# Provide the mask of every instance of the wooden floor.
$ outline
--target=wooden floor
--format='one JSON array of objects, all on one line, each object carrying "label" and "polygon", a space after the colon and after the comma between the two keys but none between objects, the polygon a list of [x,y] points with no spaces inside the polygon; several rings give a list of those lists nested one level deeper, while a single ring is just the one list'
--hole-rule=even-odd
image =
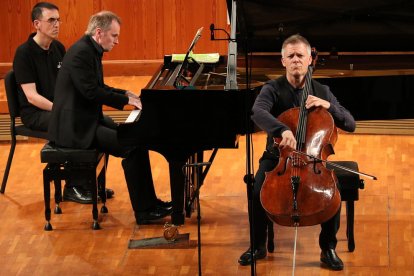
[{"label": "wooden floor", "polygon": [[[62,203],[63,215],[52,215],[53,232],[44,231],[42,176],[42,166],[39,155],[42,143],[18,142],[6,193],[0,196],[0,275],[196,275],[198,271],[197,234],[197,223],[195,212],[179,230],[182,234],[189,233],[191,242],[189,248],[157,249],[128,249],[129,241],[163,236],[163,221],[156,225],[137,226],[134,219],[119,159],[111,157],[107,177],[109,186],[115,190],[115,198],[108,201],[109,214],[100,215],[102,230],[96,231],[91,230],[91,206],[67,202]],[[338,234],[337,252],[346,265],[342,272],[332,272],[320,266],[318,240],[319,226],[300,228],[298,236],[296,267],[296,275],[413,275],[414,271],[414,169],[414,136],[341,134],[335,148],[336,154],[331,160],[357,160],[361,170],[378,176],[378,181],[365,180],[365,189],[360,191],[360,200],[356,202],[355,232],[356,250],[348,253],[345,229],[345,212],[341,218],[342,226]],[[236,150],[220,150],[201,190],[201,204],[202,220],[201,231],[202,251],[201,264],[203,275],[250,275],[250,267],[240,267],[237,262],[238,257],[249,245],[249,233],[247,216],[246,187],[242,180],[245,173],[245,143],[242,137],[240,148]],[[275,226],[276,251],[257,263],[257,274],[262,275],[291,275],[293,239],[294,233],[292,228]],[[169,199],[169,189],[167,163],[163,157],[156,153],[151,153],[152,168],[158,196],[165,200]],[[264,146],[264,134],[258,133],[253,136],[255,168]],[[2,177],[10,145],[2,141],[0,145],[0,174]]]}]

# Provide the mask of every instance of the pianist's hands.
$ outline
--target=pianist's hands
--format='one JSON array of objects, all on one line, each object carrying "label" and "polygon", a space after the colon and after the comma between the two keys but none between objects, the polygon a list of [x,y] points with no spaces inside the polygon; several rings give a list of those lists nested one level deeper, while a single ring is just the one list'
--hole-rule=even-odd
[{"label": "pianist's hands", "polygon": [[124,94],[129,97],[127,98],[129,99],[128,104],[133,106],[137,108],[138,109],[142,109],[142,104],[140,99],[139,96],[130,91],[128,91]]}]

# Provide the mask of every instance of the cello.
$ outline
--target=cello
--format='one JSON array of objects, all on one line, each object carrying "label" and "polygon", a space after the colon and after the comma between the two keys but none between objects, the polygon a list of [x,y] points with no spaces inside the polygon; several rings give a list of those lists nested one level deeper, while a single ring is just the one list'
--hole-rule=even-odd
[{"label": "cello", "polygon": [[[306,74],[303,92],[299,107],[289,109],[278,116],[278,120],[288,126],[295,135],[297,143],[295,151],[285,148],[279,150],[279,162],[273,170],[267,173],[260,194],[260,199],[265,212],[272,221],[282,226],[308,226],[320,224],[328,220],[335,215],[339,208],[341,203],[340,193],[337,187],[337,178],[333,171],[326,168],[326,164],[359,175],[376,180],[375,176],[353,170],[326,160],[329,155],[334,154],[334,146],[338,137],[338,132],[331,115],[325,108],[318,107],[308,110],[305,106],[306,101],[311,92],[312,87],[311,83],[313,70],[317,60],[317,50],[312,47],[312,62]],[[278,146],[282,138],[274,138],[274,147]]]},{"label": "cello", "polygon": [[[323,223],[331,218],[339,209],[341,202],[340,194],[337,188],[337,179],[332,170],[327,169],[322,161],[333,153],[333,147],[338,137],[337,130],[332,117],[327,110],[320,107],[307,110],[304,104],[310,92],[313,67],[309,66],[305,79],[305,84],[301,101],[300,107],[292,108],[279,115],[278,119],[289,127],[295,135],[297,143],[296,152],[286,148],[280,149],[279,163],[273,170],[267,173],[260,194],[262,206],[271,220],[280,225],[287,226],[309,226]],[[275,144],[279,143],[279,138],[274,138]]]}]

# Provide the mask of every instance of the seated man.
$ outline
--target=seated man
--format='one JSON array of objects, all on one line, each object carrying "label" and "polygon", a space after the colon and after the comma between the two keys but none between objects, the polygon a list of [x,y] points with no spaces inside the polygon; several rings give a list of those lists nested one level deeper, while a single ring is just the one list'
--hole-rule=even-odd
[{"label": "seated man", "polygon": [[[55,83],[59,69],[60,69],[65,51],[64,45],[57,40],[61,23],[57,6],[51,3],[45,2],[39,2],[32,8],[32,20],[36,33],[31,34],[26,42],[18,47],[15,54],[13,65],[19,91],[20,112],[22,121],[24,125],[34,130],[47,131],[50,119],[53,103]],[[91,192],[84,188],[83,179],[76,179],[76,181],[69,181],[65,184],[63,199],[81,203],[92,203],[92,196]],[[107,198],[111,198],[114,193],[112,189],[107,189]]]},{"label": "seated man", "polygon": [[[255,260],[266,258],[267,253],[266,246],[269,219],[261,200],[262,187],[268,174],[278,165],[280,155],[279,150],[274,148],[274,138],[282,138],[278,148],[293,150],[297,150],[297,141],[294,133],[295,129],[290,129],[287,123],[278,119],[280,114],[292,108],[301,106],[302,101],[306,110],[311,110],[316,107],[326,109],[331,115],[336,126],[348,132],[354,132],[356,125],[355,120],[349,111],[342,106],[327,86],[321,84],[315,80],[308,80],[311,84],[309,95],[304,92],[308,69],[312,62],[311,47],[306,38],[297,34],[289,37],[283,42],[281,52],[281,61],[285,69],[285,74],[277,79],[269,81],[263,86],[259,95],[255,100],[252,110],[252,120],[267,133],[266,149],[259,161],[259,167],[255,177],[252,205],[249,209],[249,216],[252,232],[253,255],[250,248],[240,256],[239,261],[240,265],[249,265]],[[320,261],[331,270],[343,270],[344,264],[335,251],[337,243],[336,235],[340,225],[340,204],[338,211],[328,220],[322,223],[319,238],[319,245],[321,250]],[[301,95],[307,96],[304,100]]]},{"label": "seated man", "polygon": [[142,108],[140,99],[132,92],[107,86],[104,82],[102,64],[103,53],[111,50],[118,42],[120,31],[120,18],[112,12],[104,11],[93,15],[90,19],[85,35],[81,38],[69,49],[64,58],[56,83],[55,96],[49,128],[50,139],[60,146],[83,149],[94,148],[112,155],[123,158],[122,163],[132,206],[135,213],[135,217],[138,224],[146,223],[165,217],[172,212],[171,203],[161,202],[156,196],[153,183],[148,151],[143,149],[123,146],[118,141],[116,125],[103,118],[102,105],[107,105],[117,109],[121,109],[128,104],[140,109]]}]

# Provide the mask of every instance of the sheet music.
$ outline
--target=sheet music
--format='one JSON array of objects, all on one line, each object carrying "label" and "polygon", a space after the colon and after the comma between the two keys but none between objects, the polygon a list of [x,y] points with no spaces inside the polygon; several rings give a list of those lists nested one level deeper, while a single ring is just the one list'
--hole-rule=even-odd
[{"label": "sheet music", "polygon": [[141,112],[141,110],[137,109],[132,111],[131,112],[128,117],[125,121],[125,123],[132,123],[138,120],[140,116]]}]

